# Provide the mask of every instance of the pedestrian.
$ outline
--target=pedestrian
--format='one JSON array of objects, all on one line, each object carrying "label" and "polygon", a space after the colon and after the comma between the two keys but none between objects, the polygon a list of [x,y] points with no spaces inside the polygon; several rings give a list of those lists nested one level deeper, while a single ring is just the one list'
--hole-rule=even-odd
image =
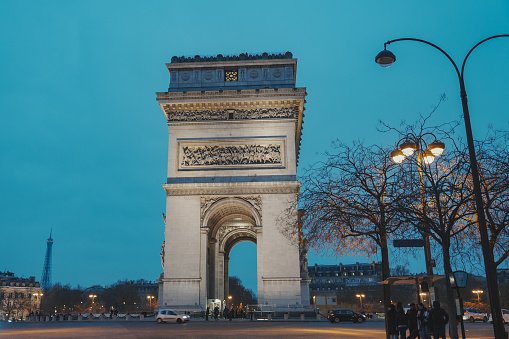
[{"label": "pedestrian", "polygon": [[208,305],[206,311],[205,316],[205,320],[207,321],[209,320],[210,308]]},{"label": "pedestrian", "polygon": [[397,312],[394,305],[392,304],[391,304],[388,309],[387,314],[387,330],[390,339],[398,339],[397,320]]},{"label": "pedestrian", "polygon": [[229,314],[229,321],[232,321],[232,319],[234,315],[235,312],[232,304]]},{"label": "pedestrian", "polygon": [[397,305],[397,315],[396,319],[398,332],[399,336],[400,339],[406,339],[406,334],[408,323],[407,317],[402,306],[402,302],[398,302]]},{"label": "pedestrian", "polygon": [[429,320],[429,313],[427,309],[424,305],[423,303],[419,303],[418,306],[418,310],[417,317],[418,323],[419,335],[421,339],[431,339],[430,333]]},{"label": "pedestrian", "polygon": [[229,317],[229,310],[227,306],[226,305],[223,311],[223,318],[226,319]]},{"label": "pedestrian", "polygon": [[216,321],[218,320],[219,316],[219,308],[217,305],[214,309],[214,317]]},{"label": "pedestrian", "polygon": [[418,328],[417,314],[418,312],[415,303],[411,303],[410,305],[410,309],[406,312],[408,323],[409,337],[406,339],[414,339],[419,335]]},{"label": "pedestrian", "polygon": [[444,309],[440,307],[440,302],[436,300],[433,303],[433,308],[429,312],[429,322],[433,329],[434,339],[446,339],[445,328],[446,324],[449,322],[449,316]]}]

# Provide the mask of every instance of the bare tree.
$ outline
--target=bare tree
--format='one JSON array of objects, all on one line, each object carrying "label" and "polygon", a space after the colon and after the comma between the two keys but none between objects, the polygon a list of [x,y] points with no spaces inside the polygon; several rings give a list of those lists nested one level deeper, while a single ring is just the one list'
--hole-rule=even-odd
[{"label": "bare tree", "polygon": [[[401,226],[397,208],[400,191],[397,185],[398,167],[391,162],[389,152],[378,146],[367,147],[357,141],[350,147],[338,141],[333,144],[336,153],[326,153],[327,161],[317,164],[307,172],[302,179],[303,185],[301,196],[301,205],[305,212],[302,222],[306,241],[309,246],[319,252],[325,250],[341,255],[347,254],[372,255],[380,251],[381,255],[383,280],[390,276],[388,237]],[[390,285],[384,285],[384,307],[388,308],[391,302]]]},{"label": "bare tree", "polygon": [[[478,142],[478,148],[477,153],[482,191],[483,195],[486,219],[489,235],[489,245],[493,252],[496,267],[500,266],[503,262],[509,258],[509,248],[507,245],[509,242],[509,132],[491,131],[485,140]],[[480,244],[477,240],[475,244],[477,248],[480,248]],[[478,240],[480,236],[476,235],[471,238]]]}]

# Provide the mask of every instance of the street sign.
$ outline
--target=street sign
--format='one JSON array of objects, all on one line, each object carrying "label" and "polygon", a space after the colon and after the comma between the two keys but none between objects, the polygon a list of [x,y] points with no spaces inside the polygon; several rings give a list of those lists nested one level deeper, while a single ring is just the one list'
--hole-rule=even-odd
[{"label": "street sign", "polygon": [[396,247],[423,247],[424,245],[424,240],[422,239],[395,239],[397,240],[393,240],[393,246]]},{"label": "street sign", "polygon": [[468,274],[466,272],[462,271],[456,271],[452,274],[454,274],[455,281],[458,288],[462,288],[466,287],[468,278]]}]

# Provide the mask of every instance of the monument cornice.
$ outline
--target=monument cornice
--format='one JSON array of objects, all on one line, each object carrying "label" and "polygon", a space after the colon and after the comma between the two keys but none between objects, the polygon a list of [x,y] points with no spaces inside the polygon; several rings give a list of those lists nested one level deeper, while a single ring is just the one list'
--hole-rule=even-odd
[{"label": "monument cornice", "polygon": [[203,91],[175,92],[156,92],[157,100],[168,122],[170,122],[169,112],[176,110],[217,110],[247,108],[280,107],[297,107],[296,118],[295,138],[296,146],[296,155],[298,163],[302,134],[304,113],[306,100],[306,88],[280,88],[278,89],[247,89],[243,90]]},{"label": "monument cornice", "polygon": [[156,92],[157,100],[161,106],[161,104],[176,102],[195,102],[220,101],[229,102],[249,99],[254,101],[264,100],[262,99],[270,100],[271,98],[288,99],[299,99],[303,100],[307,94],[306,92],[306,88],[279,88],[277,89],[253,89],[235,90],[197,91],[175,92]]},{"label": "monument cornice", "polygon": [[272,182],[262,182],[252,183],[248,182],[228,183],[211,183],[189,184],[162,184],[167,196],[199,195],[197,196],[208,195],[240,195],[238,196],[254,194],[280,194],[299,193],[301,183],[298,181],[293,181],[289,182],[285,181],[276,181]]},{"label": "monument cornice", "polygon": [[255,66],[266,67],[273,67],[284,66],[288,65],[296,67],[297,63],[297,59],[287,58],[283,59],[264,59],[242,60],[236,60],[232,61],[228,60],[214,61],[209,61],[205,62],[201,61],[195,62],[191,61],[185,62],[166,63],[166,66],[169,71],[174,70],[178,70],[182,69],[186,70],[191,69],[209,69],[229,67],[251,67]]}]

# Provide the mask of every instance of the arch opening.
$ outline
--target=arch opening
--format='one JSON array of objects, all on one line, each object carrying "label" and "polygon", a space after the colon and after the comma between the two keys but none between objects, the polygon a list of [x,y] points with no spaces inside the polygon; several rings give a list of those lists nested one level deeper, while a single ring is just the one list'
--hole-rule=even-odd
[{"label": "arch opening", "polygon": [[254,207],[248,202],[242,199],[236,198],[226,198],[218,201],[213,204],[203,218],[203,223],[208,227],[207,270],[208,298],[211,299],[227,300],[229,292],[230,260],[231,253],[235,253],[236,257],[242,256],[243,252],[231,251],[239,243],[249,242],[255,244],[254,255],[255,259],[254,272],[257,277],[256,260],[257,227],[260,227],[260,216]]}]

